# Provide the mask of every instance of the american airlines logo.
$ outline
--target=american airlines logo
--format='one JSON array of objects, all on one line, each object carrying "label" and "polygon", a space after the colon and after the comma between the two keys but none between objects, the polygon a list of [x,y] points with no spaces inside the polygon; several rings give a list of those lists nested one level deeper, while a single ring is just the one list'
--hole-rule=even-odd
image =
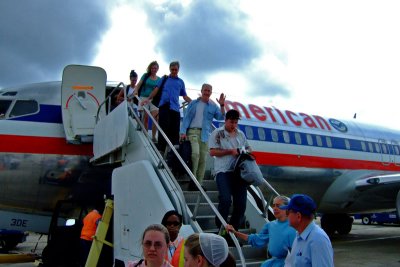
[{"label": "american airlines logo", "polygon": [[334,119],[329,119],[329,121],[333,128],[334,128],[339,131],[344,133],[347,132],[348,129],[346,125],[342,122],[338,120]]}]

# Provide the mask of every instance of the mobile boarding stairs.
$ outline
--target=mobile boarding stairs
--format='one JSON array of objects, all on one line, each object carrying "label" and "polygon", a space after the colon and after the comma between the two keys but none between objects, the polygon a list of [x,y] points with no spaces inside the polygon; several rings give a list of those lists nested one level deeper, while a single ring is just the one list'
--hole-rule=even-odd
[{"label": "mobile boarding stairs", "polygon": [[[91,163],[98,165],[121,163],[121,167],[114,169],[112,176],[112,193],[114,197],[114,226],[113,233],[114,259],[125,262],[142,258],[141,237],[144,230],[148,225],[161,222],[163,215],[169,210],[174,209],[183,215],[183,225],[181,229],[181,234],[186,237],[195,232],[204,232],[219,233],[221,229],[217,229],[215,223],[216,215],[225,227],[226,223],[217,210],[218,202],[218,192],[212,170],[213,158],[209,156],[207,160],[206,175],[201,185],[196,179],[176,150],[147,109],[143,109],[158,129],[158,134],[162,134],[167,141],[167,149],[172,151],[183,165],[187,173],[176,178],[171,171],[165,159],[167,153],[160,153],[146,130],[134,106],[128,100],[125,94],[125,100],[112,110],[110,97],[103,98],[96,110],[93,133],[93,156]],[[240,231],[250,233],[258,232],[268,220],[268,215],[273,211],[269,205],[278,193],[266,182],[261,188],[249,186],[247,199],[246,218],[246,223]],[[229,234],[236,245],[229,248],[240,266],[259,266],[268,258],[266,248],[258,249],[240,243],[233,234]],[[70,111],[72,119],[76,119],[80,109],[85,113],[89,113],[80,100],[77,92],[77,97],[70,98],[76,101],[76,111]],[[69,131],[75,130],[70,139],[86,139],[87,129],[83,131],[84,138],[79,137],[79,129],[71,125]],[[97,86],[96,91],[105,90],[106,78],[102,76],[103,86]],[[125,92],[122,82],[108,95],[112,96],[114,92],[121,89]],[[64,70],[63,83],[67,78]],[[88,120],[92,123],[93,113]]]}]

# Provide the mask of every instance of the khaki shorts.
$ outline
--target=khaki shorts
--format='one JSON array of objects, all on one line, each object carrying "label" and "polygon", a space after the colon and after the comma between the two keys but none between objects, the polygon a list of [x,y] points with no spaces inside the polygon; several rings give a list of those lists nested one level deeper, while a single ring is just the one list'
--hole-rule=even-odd
[{"label": "khaki shorts", "polygon": [[[153,104],[152,103],[150,100],[146,105],[143,105],[143,106],[139,104],[138,106],[138,110],[141,111],[143,110],[143,107],[147,108],[150,112],[154,111],[158,111],[159,110],[158,107],[157,107]],[[140,99],[141,101],[147,99],[147,97],[140,97]]]}]

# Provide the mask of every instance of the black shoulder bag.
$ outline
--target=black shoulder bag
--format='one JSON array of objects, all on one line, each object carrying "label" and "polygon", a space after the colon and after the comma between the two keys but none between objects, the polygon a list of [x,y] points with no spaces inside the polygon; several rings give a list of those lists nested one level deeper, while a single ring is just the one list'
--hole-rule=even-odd
[{"label": "black shoulder bag", "polygon": [[153,97],[152,101],[153,105],[156,105],[154,106],[159,107],[159,105],[161,97],[162,91],[166,81],[169,78],[167,77],[169,76],[165,75],[164,74],[162,82],[158,90],[157,94]]}]

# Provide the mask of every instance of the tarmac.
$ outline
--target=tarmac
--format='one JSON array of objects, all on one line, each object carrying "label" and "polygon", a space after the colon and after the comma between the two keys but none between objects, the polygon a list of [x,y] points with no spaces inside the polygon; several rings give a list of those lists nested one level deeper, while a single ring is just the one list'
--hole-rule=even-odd
[{"label": "tarmac", "polygon": [[[376,224],[366,225],[362,225],[360,220],[355,220],[352,231],[347,236],[335,235],[331,238],[334,251],[334,261],[336,267],[352,267],[356,266],[377,267],[400,267],[400,225],[390,224],[380,225]],[[28,237],[26,242],[19,244],[15,250],[10,253],[18,254],[29,253],[39,256],[46,244],[47,240],[47,236],[40,237],[38,234],[31,233]],[[39,265],[39,260],[35,262],[17,263],[6,263],[0,264],[1,267],[31,267]]]}]

